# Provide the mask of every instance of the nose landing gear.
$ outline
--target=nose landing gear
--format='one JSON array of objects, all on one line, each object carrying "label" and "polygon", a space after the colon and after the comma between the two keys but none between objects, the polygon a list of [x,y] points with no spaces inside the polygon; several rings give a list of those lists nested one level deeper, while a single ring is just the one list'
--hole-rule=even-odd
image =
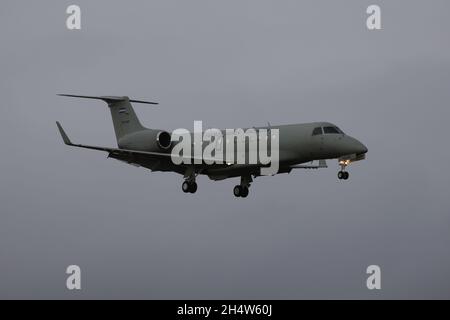
[{"label": "nose landing gear", "polygon": [[343,180],[347,180],[349,177],[349,173],[345,171],[339,171],[338,174],[338,179]]},{"label": "nose landing gear", "polygon": [[349,178],[349,174],[345,169],[348,164],[350,164],[350,160],[343,160],[338,162],[341,168],[341,171],[338,172],[338,176],[337,174],[339,180],[347,180]]}]

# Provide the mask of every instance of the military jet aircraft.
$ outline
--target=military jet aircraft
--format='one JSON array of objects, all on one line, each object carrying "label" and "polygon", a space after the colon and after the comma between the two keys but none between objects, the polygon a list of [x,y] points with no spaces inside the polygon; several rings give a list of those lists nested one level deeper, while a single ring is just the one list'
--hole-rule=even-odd
[{"label": "military jet aircraft", "polygon": [[[59,122],[56,123],[65,145],[107,152],[109,158],[113,158],[135,166],[141,166],[154,171],[175,172],[185,176],[181,187],[184,193],[195,193],[197,189],[196,177],[200,174],[206,175],[212,180],[221,180],[240,176],[240,184],[234,187],[233,194],[237,197],[248,197],[249,188],[255,177],[261,176],[261,168],[265,166],[260,164],[215,163],[211,164],[195,161],[188,163],[174,164],[171,152],[175,144],[169,132],[161,129],[150,129],[142,126],[133,109],[131,103],[158,104],[154,102],[128,99],[128,97],[104,96],[87,96],[60,94],[60,96],[102,100],[107,103],[110,110],[117,141],[118,148],[102,147],[72,143]],[[338,179],[347,181],[349,174],[345,169],[350,163],[365,159],[368,148],[356,139],[347,135],[334,124],[327,122],[308,123],[271,126],[254,128],[257,132],[263,129],[270,131],[277,129],[279,134],[279,168],[277,173],[289,173],[294,169],[318,169],[327,167],[326,159],[338,159],[339,166]],[[199,160],[190,155],[185,155],[192,160]],[[317,160],[319,164],[312,164]]]}]

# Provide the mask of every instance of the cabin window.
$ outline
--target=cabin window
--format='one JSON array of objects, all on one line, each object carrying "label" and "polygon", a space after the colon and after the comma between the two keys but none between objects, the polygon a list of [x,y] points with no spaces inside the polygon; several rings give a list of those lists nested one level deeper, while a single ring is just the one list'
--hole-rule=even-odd
[{"label": "cabin window", "polygon": [[313,130],[312,134],[313,136],[316,135],[321,135],[322,133],[322,129],[321,127],[317,127]]},{"label": "cabin window", "polygon": [[324,128],[324,133],[327,134],[337,134],[341,133],[339,129],[335,127],[331,127],[331,126],[329,127],[324,127],[323,130]]}]

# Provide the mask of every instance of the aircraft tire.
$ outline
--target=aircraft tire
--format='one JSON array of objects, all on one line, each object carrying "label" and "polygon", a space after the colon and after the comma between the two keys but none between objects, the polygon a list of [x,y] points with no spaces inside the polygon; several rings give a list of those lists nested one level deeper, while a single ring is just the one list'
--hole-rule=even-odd
[{"label": "aircraft tire", "polygon": [[248,196],[249,192],[249,191],[248,187],[242,187],[241,194],[240,196],[244,198]]},{"label": "aircraft tire", "polygon": [[188,193],[186,192],[190,192],[190,185],[188,181],[184,181],[182,184],[182,188],[183,192]]},{"label": "aircraft tire", "polygon": [[196,182],[191,182],[189,185],[189,191],[190,193],[194,193],[196,192],[198,187]]},{"label": "aircraft tire", "polygon": [[236,197],[240,197],[242,193],[242,187],[240,185],[236,185],[233,189],[233,193],[235,196]]}]

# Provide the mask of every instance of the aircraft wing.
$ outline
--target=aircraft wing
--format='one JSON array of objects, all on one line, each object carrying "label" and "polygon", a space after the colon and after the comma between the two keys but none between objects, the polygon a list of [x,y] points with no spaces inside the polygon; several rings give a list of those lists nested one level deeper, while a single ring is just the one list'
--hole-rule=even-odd
[{"label": "aircraft wing", "polygon": [[[63,140],[66,145],[76,147],[107,152],[111,155],[140,155],[145,156],[156,159],[161,159],[172,160],[172,153],[166,153],[152,152],[133,150],[114,148],[94,146],[89,145],[77,144],[72,143],[59,122],[56,122],[59,131]],[[191,156],[189,157],[184,157],[177,156],[185,160],[191,159],[191,163],[194,163],[194,160],[198,160],[199,158]],[[206,159],[207,160],[215,161],[215,159]],[[204,161],[206,158],[201,158],[200,160]]]},{"label": "aircraft wing", "polygon": [[326,168],[328,167],[326,161],[327,160],[319,160],[319,161],[318,165],[296,165],[290,166],[290,168],[295,169],[313,169]]}]

